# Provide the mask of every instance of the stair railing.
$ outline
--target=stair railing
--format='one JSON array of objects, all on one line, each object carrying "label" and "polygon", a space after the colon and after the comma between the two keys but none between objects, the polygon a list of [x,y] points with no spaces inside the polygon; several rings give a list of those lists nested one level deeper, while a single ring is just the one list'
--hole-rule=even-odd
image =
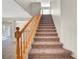
[{"label": "stair railing", "polygon": [[28,58],[29,49],[30,49],[32,41],[33,41],[33,38],[35,35],[36,30],[40,20],[41,16],[34,16],[23,28],[20,32],[20,28],[18,27],[16,27],[15,37],[16,39],[16,59],[23,59]]}]

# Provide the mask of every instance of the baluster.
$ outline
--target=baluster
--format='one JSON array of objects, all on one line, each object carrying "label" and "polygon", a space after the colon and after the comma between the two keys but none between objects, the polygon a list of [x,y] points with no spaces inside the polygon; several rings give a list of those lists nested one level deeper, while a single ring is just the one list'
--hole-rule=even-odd
[{"label": "baluster", "polygon": [[25,54],[26,44],[27,34],[27,30],[25,30],[23,34],[23,40],[24,38],[23,43],[24,43],[23,48],[23,54]]},{"label": "baluster", "polygon": [[21,58],[19,59],[23,59],[23,52],[22,54],[23,46],[22,48],[23,42],[22,41],[23,41],[21,36],[21,41],[20,40],[21,46],[20,53],[21,51],[20,55],[22,56],[20,56]]}]

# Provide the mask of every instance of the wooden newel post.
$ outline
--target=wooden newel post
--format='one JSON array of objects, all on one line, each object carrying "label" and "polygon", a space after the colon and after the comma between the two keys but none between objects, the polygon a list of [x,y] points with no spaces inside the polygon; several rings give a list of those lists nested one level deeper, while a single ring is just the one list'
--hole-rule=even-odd
[{"label": "wooden newel post", "polygon": [[20,42],[21,32],[18,30],[21,28],[17,27],[16,28],[15,36],[16,40],[16,59],[21,59],[20,56],[21,58],[20,53],[21,53],[20,50],[20,45],[19,40]]}]

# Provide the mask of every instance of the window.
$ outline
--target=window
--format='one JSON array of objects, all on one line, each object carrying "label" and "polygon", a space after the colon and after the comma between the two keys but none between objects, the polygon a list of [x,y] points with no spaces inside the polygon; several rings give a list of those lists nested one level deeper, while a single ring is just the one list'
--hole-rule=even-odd
[{"label": "window", "polygon": [[2,27],[2,40],[6,40],[11,38],[11,28],[10,24],[3,24]]}]

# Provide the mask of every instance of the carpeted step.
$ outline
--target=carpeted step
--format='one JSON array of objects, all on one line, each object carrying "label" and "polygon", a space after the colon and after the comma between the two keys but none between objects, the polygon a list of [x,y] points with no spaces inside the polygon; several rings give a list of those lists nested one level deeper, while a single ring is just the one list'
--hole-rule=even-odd
[{"label": "carpeted step", "polygon": [[37,36],[39,37],[35,36],[34,41],[40,41],[38,42],[42,41],[47,42],[45,41],[49,42],[48,41],[50,42],[55,41],[59,41],[59,37],[58,36],[52,37],[41,37]]},{"label": "carpeted step", "polygon": [[57,28],[53,26],[51,27],[45,27],[47,26],[43,27],[39,26],[38,29],[54,29]]},{"label": "carpeted step", "polygon": [[39,23],[42,24],[54,24],[52,23]]},{"label": "carpeted step", "polygon": [[51,21],[40,21],[40,23],[50,23],[55,24]]},{"label": "carpeted step", "polygon": [[76,59],[72,57],[70,57],[66,58],[68,57],[64,58],[58,58],[60,57],[56,58],[58,57],[54,58],[50,57],[46,58],[48,57],[44,57],[40,58],[42,57],[37,58],[29,57],[29,59]]},{"label": "carpeted step", "polygon": [[41,24],[44,25],[55,25],[52,23],[39,23],[40,26]]},{"label": "carpeted step", "polygon": [[54,26],[54,24],[39,24],[39,26]]},{"label": "carpeted step", "polygon": [[62,48],[63,44],[60,42],[55,41],[53,42],[40,42],[36,41],[38,42],[33,42],[32,47],[32,48],[36,48],[40,49],[41,48]]},{"label": "carpeted step", "polygon": [[37,26],[40,27],[56,27],[54,26]]},{"label": "carpeted step", "polygon": [[56,30],[54,29],[37,29],[37,32],[56,32]]},{"label": "carpeted step", "polygon": [[57,32],[36,32],[36,34],[57,34]]},{"label": "carpeted step", "polygon": [[34,58],[70,58],[71,56],[71,54],[72,52],[68,50],[61,48],[63,49],[59,48],[55,49],[56,48],[50,49],[46,49],[40,48],[42,49],[32,49],[30,52],[29,57]]},{"label": "carpeted step", "polygon": [[40,22],[40,24],[53,24],[55,23],[49,22]]},{"label": "carpeted step", "polygon": [[46,28],[51,28],[56,26],[37,26],[39,27]]},{"label": "carpeted step", "polygon": [[34,35],[39,36],[57,36],[59,35],[55,32],[36,32],[36,34]]}]

